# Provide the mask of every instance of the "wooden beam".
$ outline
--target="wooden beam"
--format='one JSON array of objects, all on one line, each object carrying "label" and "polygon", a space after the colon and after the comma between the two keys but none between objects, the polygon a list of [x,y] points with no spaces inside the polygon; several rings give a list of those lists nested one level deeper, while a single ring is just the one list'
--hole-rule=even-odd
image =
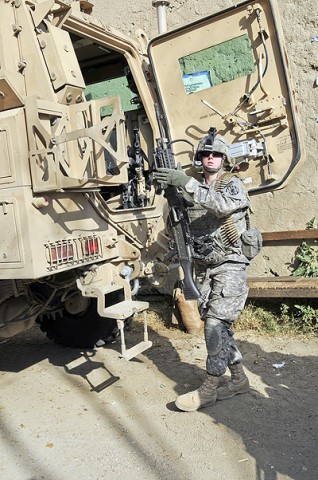
[{"label": "wooden beam", "polygon": [[318,229],[310,229],[306,230],[289,230],[285,231],[267,232],[262,232],[262,235],[264,244],[268,242],[275,242],[288,240],[297,240],[314,239],[318,239]]},{"label": "wooden beam", "polygon": [[292,277],[252,277],[248,279],[249,293],[249,298],[318,298],[318,278]]}]

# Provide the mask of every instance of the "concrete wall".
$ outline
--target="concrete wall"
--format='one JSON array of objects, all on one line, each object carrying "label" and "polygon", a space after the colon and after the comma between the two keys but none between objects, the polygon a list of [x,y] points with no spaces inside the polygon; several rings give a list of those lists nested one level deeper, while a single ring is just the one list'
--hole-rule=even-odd
[{"label": "concrete wall", "polygon": [[[317,0],[279,0],[278,2],[288,56],[298,104],[306,152],[306,159],[285,189],[252,197],[252,203],[255,214],[252,218],[252,223],[257,224],[262,231],[297,229],[304,229],[307,222],[314,217],[318,218],[318,171],[317,144],[318,124],[316,120],[318,116],[318,87],[314,84],[318,74],[318,43],[310,40],[318,35],[318,15]],[[105,23],[131,36],[141,27],[150,39],[157,34],[157,21],[156,12],[151,0],[141,0],[134,2],[123,0],[116,2],[112,0],[95,0],[94,16],[99,18]],[[171,0],[170,5],[167,9],[167,17],[168,31],[238,3],[231,0]],[[250,271],[250,275],[290,275],[290,265],[299,242],[286,245],[266,247],[254,261]]]}]

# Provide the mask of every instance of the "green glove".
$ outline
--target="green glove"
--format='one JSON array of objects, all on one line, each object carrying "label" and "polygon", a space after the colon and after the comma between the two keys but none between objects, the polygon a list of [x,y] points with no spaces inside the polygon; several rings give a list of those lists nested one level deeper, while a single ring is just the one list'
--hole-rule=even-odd
[{"label": "green glove", "polygon": [[166,183],[166,184],[184,188],[189,181],[190,181],[190,177],[186,175],[183,171],[179,169],[175,170],[176,169],[162,168],[158,168],[154,173],[154,178],[158,181],[162,183]]}]

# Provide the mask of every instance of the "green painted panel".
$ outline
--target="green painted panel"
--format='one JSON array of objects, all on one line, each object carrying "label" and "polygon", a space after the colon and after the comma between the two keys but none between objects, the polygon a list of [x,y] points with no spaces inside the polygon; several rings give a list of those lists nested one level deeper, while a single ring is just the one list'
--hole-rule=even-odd
[{"label": "green painted panel", "polygon": [[191,93],[201,90],[251,74],[255,71],[254,59],[251,48],[248,36],[245,34],[240,36],[186,56],[179,59],[179,63],[185,87],[186,93]]},{"label": "green painted panel", "polygon": [[[129,101],[137,95],[130,90],[126,76],[122,77],[116,78],[108,80],[94,84],[88,85],[85,90],[85,96],[87,100],[108,97],[116,95],[120,95],[122,107],[124,111],[129,111],[137,109],[139,105],[133,105]],[[110,115],[112,112],[112,107],[104,107],[101,112],[102,116]]]}]

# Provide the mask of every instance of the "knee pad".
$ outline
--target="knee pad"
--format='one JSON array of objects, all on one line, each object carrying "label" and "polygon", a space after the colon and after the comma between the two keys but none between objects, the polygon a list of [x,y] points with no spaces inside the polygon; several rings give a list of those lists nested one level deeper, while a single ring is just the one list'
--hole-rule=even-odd
[{"label": "knee pad", "polygon": [[219,320],[212,318],[207,318],[205,325],[205,338],[208,355],[212,357],[218,356],[222,349],[224,342],[228,335],[226,326]]}]

